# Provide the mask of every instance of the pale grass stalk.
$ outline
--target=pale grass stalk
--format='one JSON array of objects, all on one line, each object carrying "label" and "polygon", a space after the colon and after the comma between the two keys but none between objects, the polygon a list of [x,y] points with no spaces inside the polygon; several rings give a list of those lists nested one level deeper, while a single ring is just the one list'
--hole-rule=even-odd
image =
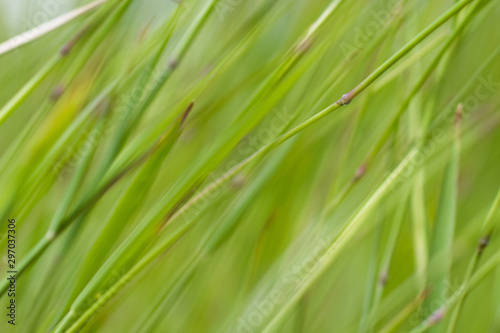
[{"label": "pale grass stalk", "polygon": [[55,30],[69,23],[88,12],[97,8],[109,0],[98,0],[71,11],[20,34],[0,44],[0,56],[8,53],[16,49],[34,41]]}]

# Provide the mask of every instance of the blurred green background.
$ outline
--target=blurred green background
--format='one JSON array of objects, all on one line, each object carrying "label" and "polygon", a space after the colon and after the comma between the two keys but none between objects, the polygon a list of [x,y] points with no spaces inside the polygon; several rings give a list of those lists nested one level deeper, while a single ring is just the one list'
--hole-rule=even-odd
[{"label": "blurred green background", "polygon": [[[500,332],[500,281],[497,200],[499,177],[500,2],[475,0],[426,38],[349,104],[309,126],[271,151],[253,158],[252,154],[342,97],[457,2],[453,1],[320,1],[133,1],[111,0],[24,46],[0,56],[0,115],[26,83],[36,83],[0,123],[0,211],[3,219],[16,218],[16,266],[36,252],[17,283],[17,313],[15,329],[2,314],[1,332],[251,332],[408,332],[422,328],[428,318],[462,288],[469,288],[467,273],[482,237],[491,234],[491,240],[469,272],[476,280],[452,320],[455,302],[440,322],[429,329],[439,332]],[[61,0],[0,2],[0,40],[5,41],[90,2]],[[417,152],[387,189],[383,182],[411,152]],[[7,225],[1,227],[2,274],[7,271]],[[152,252],[155,257],[121,284],[119,279]],[[59,56],[61,48],[81,32],[79,40],[67,55]],[[463,110],[461,125],[452,124],[458,107]],[[252,162],[233,173],[233,167],[250,156]],[[9,300],[5,293],[0,301],[4,312]],[[206,192],[205,188],[221,180],[225,183]],[[45,68],[50,68],[39,81],[37,75]],[[191,101],[193,109],[181,120]],[[460,146],[454,133],[459,125]],[[330,263],[327,253],[336,253]]]}]

